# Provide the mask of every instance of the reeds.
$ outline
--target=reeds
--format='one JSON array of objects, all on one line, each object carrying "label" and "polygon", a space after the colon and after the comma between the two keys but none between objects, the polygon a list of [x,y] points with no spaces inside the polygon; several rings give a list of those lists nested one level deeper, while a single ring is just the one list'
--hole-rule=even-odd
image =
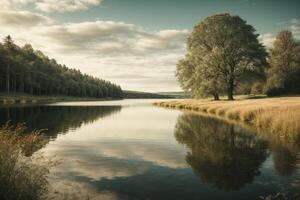
[{"label": "reeds", "polygon": [[42,199],[46,193],[48,188],[48,183],[47,178],[51,164],[50,160],[46,160],[41,156],[35,157],[31,155],[45,144],[46,140],[43,136],[41,136],[39,131],[29,133],[25,133],[25,128],[22,124],[14,128],[8,124],[0,128],[0,196],[2,200],[24,200],[28,199],[33,200]]},{"label": "reeds", "polygon": [[282,97],[280,98],[248,99],[243,100],[229,101],[192,100],[181,100],[165,102],[157,102],[155,105],[172,108],[196,111],[204,115],[208,115],[226,120],[245,124],[254,128],[259,132],[269,134],[285,140],[294,141],[300,141],[300,97]]}]

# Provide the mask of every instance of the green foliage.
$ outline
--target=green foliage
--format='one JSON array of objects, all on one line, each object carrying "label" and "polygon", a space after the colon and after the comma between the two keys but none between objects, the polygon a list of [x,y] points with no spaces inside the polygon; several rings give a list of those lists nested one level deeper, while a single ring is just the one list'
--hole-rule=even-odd
[{"label": "green foliage", "polygon": [[258,41],[258,36],[255,32],[255,29],[238,16],[232,16],[229,14],[217,14],[209,17],[195,26],[187,41],[188,53],[184,59],[178,62],[176,75],[181,85],[184,90],[192,92],[194,96],[204,96],[210,94],[216,97],[223,92],[227,92],[228,99],[232,100],[234,90],[239,83],[243,80],[243,75],[248,72],[252,72],[263,73],[263,67],[266,66],[266,52],[263,46]]},{"label": "green foliage", "polygon": [[271,49],[270,58],[270,67],[267,73],[268,75],[266,90],[267,94],[270,96],[286,94],[300,94],[300,42],[295,39],[290,31],[283,31],[278,34],[274,43],[274,47]]},{"label": "green foliage", "polygon": [[62,95],[86,97],[108,98],[106,97],[115,98],[122,98],[122,91],[121,87],[110,82],[87,75],[82,73],[78,70],[74,69],[70,69],[63,65],[58,64],[55,59],[51,59],[46,56],[40,51],[35,51],[28,43],[23,47],[16,46],[10,36],[6,36],[3,43],[0,43],[0,92],[19,92],[37,95]]},{"label": "green foliage", "polygon": [[196,64],[191,56],[187,55],[185,59],[182,59],[178,61],[177,66],[176,75],[179,82],[183,90],[189,93],[191,93],[194,98],[201,97],[201,93],[202,94],[198,84],[199,80],[196,80],[200,78],[199,76],[196,76]]}]

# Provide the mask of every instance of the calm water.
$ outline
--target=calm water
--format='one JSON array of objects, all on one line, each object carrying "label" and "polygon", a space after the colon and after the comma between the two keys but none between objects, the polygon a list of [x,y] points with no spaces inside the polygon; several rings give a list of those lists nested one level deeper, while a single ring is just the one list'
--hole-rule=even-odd
[{"label": "calm water", "polygon": [[155,107],[149,103],[155,100],[126,100],[122,101],[61,103],[46,105],[7,107],[0,107],[0,123],[10,120],[14,123],[25,122],[30,129],[48,129],[44,132],[51,138],[48,143],[41,151],[50,156],[56,155],[56,159],[60,159],[60,164],[52,169],[50,181],[57,192],[57,196],[69,199],[153,199],[171,200],[198,199],[254,199],[281,191],[300,191],[299,183],[300,177],[299,152],[287,146],[277,143],[272,140],[264,140],[245,130],[223,122],[173,110]]}]

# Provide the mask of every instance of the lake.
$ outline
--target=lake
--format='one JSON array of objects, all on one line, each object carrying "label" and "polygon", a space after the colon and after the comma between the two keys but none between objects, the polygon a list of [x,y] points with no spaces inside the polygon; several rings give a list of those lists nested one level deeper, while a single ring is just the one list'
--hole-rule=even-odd
[{"label": "lake", "polygon": [[150,200],[218,199],[256,199],[260,196],[265,196],[279,192],[291,192],[300,191],[300,159],[299,151],[270,139],[264,139],[245,129],[214,119],[207,118],[186,112],[155,107],[151,103],[158,100],[124,100],[118,101],[83,102],[57,103],[45,105],[10,106],[0,107],[0,124],[10,120],[13,125],[24,121],[30,130],[43,129],[49,140],[45,147],[35,153],[41,153],[59,160],[59,164],[53,168],[49,179],[57,197],[69,199],[133,199]]}]

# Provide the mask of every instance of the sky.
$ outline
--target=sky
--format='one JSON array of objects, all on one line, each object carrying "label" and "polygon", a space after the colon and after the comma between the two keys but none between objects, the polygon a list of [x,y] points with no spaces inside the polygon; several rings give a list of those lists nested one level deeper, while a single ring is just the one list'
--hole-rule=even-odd
[{"label": "sky", "polygon": [[256,29],[260,40],[267,48],[271,48],[277,33],[282,30],[291,30],[296,38],[300,39],[300,0],[294,0],[167,0],[0,0],[0,37],[4,38],[7,34],[11,35],[16,44],[21,45],[29,43],[36,49],[43,51],[46,55],[71,68],[76,68],[87,74],[114,82],[121,85],[122,89],[129,90],[153,92],[180,91],[180,87],[176,80],[175,75],[176,64],[179,59],[183,58],[186,52],[185,46],[186,40],[194,25],[212,15],[220,13],[230,13],[234,15],[238,15],[244,19]]}]

